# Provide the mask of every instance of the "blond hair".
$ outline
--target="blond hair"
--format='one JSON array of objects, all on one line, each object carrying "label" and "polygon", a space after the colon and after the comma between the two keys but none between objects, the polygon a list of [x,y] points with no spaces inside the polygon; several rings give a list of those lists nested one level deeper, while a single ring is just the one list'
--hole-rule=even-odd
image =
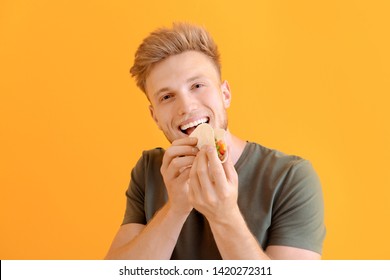
[{"label": "blond hair", "polygon": [[180,54],[186,51],[198,51],[208,56],[213,62],[217,70],[219,75],[221,75],[220,55],[217,46],[211,36],[205,28],[199,26],[186,23],[174,23],[172,28],[161,28],[156,30],[146,37],[136,52],[134,63],[130,70],[131,75],[136,79],[137,86],[146,94],[146,90],[145,86],[147,77],[150,72],[152,67],[157,63],[172,55]]}]

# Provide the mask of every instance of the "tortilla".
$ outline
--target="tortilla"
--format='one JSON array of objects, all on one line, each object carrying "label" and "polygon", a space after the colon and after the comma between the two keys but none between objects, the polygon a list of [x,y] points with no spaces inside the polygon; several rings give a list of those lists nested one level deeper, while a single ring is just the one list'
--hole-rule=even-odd
[{"label": "tortilla", "polygon": [[208,124],[207,123],[203,123],[199,125],[195,128],[195,129],[190,135],[190,137],[193,137],[198,138],[197,146],[199,149],[204,145],[213,145],[215,144],[214,135],[214,131],[212,127]]},{"label": "tortilla", "polygon": [[228,154],[226,144],[226,131],[222,129],[213,129],[208,123],[204,123],[197,126],[195,130],[191,133],[190,137],[196,137],[198,140],[197,146],[199,149],[204,145],[216,146],[218,142],[217,152],[220,159],[222,163],[227,160]]}]

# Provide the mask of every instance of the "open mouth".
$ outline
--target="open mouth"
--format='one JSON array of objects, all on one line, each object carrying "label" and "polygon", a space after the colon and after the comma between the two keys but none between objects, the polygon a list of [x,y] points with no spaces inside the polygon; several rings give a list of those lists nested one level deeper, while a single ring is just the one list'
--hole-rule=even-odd
[{"label": "open mouth", "polygon": [[181,126],[179,127],[182,133],[189,135],[194,131],[197,126],[203,123],[209,123],[209,119],[207,118],[202,118],[200,119]]}]

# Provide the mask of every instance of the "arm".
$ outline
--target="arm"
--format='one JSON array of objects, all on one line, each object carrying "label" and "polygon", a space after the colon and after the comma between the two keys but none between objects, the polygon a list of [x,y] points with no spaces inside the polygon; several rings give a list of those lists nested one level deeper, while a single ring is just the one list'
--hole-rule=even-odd
[{"label": "arm", "polygon": [[183,214],[175,213],[168,202],[154,217],[147,226],[140,224],[133,223],[124,225],[118,231],[106,256],[106,259],[168,259],[170,258],[182,227],[188,215],[184,213]]},{"label": "arm", "polygon": [[223,259],[317,259],[321,256],[314,252],[297,248],[285,246],[270,246],[264,251],[250,231],[237,205],[238,189],[238,178],[233,165],[229,160],[222,165],[216,155],[215,149],[209,147],[200,151],[194,162],[190,175],[190,194],[191,200],[195,208],[206,216],[210,224],[216,242]]},{"label": "arm", "polygon": [[286,246],[268,246],[264,252],[248,228],[242,216],[239,212],[236,212],[237,217],[226,217],[226,222],[210,222],[214,236],[221,254],[224,259],[254,259],[297,260],[321,259],[321,255],[315,252],[298,248]]},{"label": "arm", "polygon": [[147,225],[143,225],[134,223],[123,225],[119,230],[105,259],[169,259],[172,253],[183,225],[192,209],[192,205],[188,202],[188,179],[191,165],[198,150],[194,146],[197,140],[193,138],[184,138],[173,142],[171,147],[165,152],[161,168],[161,172],[167,189],[168,197],[168,201],[157,213]]}]

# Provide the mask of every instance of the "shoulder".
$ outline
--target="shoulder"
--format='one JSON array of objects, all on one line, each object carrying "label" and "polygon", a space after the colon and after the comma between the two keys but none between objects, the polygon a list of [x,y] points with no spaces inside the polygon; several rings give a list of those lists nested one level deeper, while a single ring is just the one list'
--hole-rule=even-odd
[{"label": "shoulder", "polygon": [[164,156],[165,151],[163,148],[159,147],[152,149],[143,151],[142,154],[142,159],[145,161],[157,161],[162,160],[163,154]]},{"label": "shoulder", "polygon": [[252,142],[248,142],[253,152],[260,155],[264,158],[278,160],[286,161],[288,162],[292,161],[301,160],[302,158],[296,155],[287,154],[283,152],[276,149],[269,148],[257,143]]},{"label": "shoulder", "polygon": [[275,149],[272,149],[253,142],[248,142],[246,147],[240,159],[237,163],[237,168],[239,168],[250,165],[254,165],[259,168],[263,168],[273,172],[280,171],[287,171],[297,166],[310,164],[308,161],[299,156],[295,155],[290,155]]},{"label": "shoulder", "polygon": [[317,174],[310,161],[299,156],[295,155],[290,155],[277,150],[268,148],[256,143],[249,142],[241,158],[236,167],[237,171],[241,178],[250,178],[250,180],[260,181],[263,186],[277,192],[291,191],[301,188],[305,189],[309,186],[311,187],[309,188],[318,192],[320,189],[320,181]]},{"label": "shoulder", "polygon": [[155,170],[159,171],[165,151],[163,148],[158,147],[153,149],[143,151],[141,156],[135,166],[133,170],[133,172],[138,173],[142,173],[149,172]]}]

